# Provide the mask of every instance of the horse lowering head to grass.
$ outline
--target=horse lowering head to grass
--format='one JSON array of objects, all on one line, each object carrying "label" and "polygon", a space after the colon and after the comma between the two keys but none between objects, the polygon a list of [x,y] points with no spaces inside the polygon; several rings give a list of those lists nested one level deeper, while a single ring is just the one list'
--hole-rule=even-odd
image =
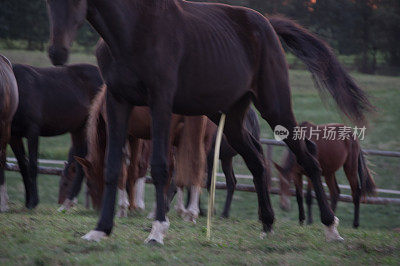
[{"label": "horse lowering head to grass", "polygon": [[168,178],[167,162],[170,125],[172,113],[187,115],[207,115],[213,122],[218,123],[221,113],[227,114],[224,133],[229,143],[244,159],[253,176],[258,196],[259,214],[264,233],[271,231],[274,218],[266,183],[266,167],[261,145],[243,126],[243,119],[251,101],[273,129],[279,124],[289,130],[289,135],[285,142],[294,153],[299,163],[312,179],[319,204],[322,222],[330,240],[341,239],[336,228],[338,222],[329,206],[320,181],[321,172],[318,162],[308,151],[305,141],[293,138],[293,131],[297,124],[292,109],[287,63],[278,35],[299,58],[304,61],[314,76],[317,85],[331,94],[342,111],[353,120],[359,123],[364,123],[364,112],[372,108],[366,96],[340,65],[329,46],[299,25],[287,19],[276,17],[269,20],[251,9],[220,4],[190,2],[181,0],[47,0],[51,29],[49,55],[54,65],[66,64],[70,47],[79,26],[87,19],[104,40],[110,50],[101,56],[109,58],[107,65],[99,64],[107,86],[107,112],[109,116],[106,177],[107,185],[100,218],[96,228],[83,238],[98,241],[112,232],[117,180],[121,167],[122,152],[132,106],[148,105],[151,109],[153,150],[151,160],[151,172],[156,189],[157,211],[152,231],[146,241],[162,243],[169,226],[166,216],[164,191]]},{"label": "horse lowering head to grass", "polygon": [[[358,140],[352,136],[340,137],[340,129],[346,127],[342,124],[333,124],[315,125],[309,122],[304,122],[299,126],[304,130],[305,136],[315,143],[315,156],[318,160],[322,170],[322,174],[325,178],[330,193],[331,209],[335,211],[340,192],[336,179],[335,172],[337,172],[342,166],[351,188],[354,207],[354,216],[353,225],[356,229],[359,225],[359,209],[361,197],[366,195],[375,193],[375,184],[370,171],[367,166],[365,159]],[[307,175],[300,165],[296,163],[296,159],[293,153],[289,151],[284,160],[283,168],[274,162],[275,166],[279,172],[281,177],[286,182],[294,181],[299,211],[299,219],[300,225],[304,223],[305,217],[303,203],[303,174]],[[307,220],[309,224],[313,223],[311,210],[312,200],[311,192],[312,184],[309,179],[306,199],[308,208],[308,215]],[[329,130],[330,138],[323,138],[325,133],[325,129]]]},{"label": "horse lowering head to grass", "polygon": [[17,84],[12,68],[10,61],[5,57],[0,54],[0,212],[8,211],[8,195],[7,193],[4,175],[4,170],[6,163],[6,150],[8,142],[10,138],[11,130],[11,123],[14,115],[17,109],[18,103],[18,89]]},{"label": "horse lowering head to grass", "polygon": [[[104,86],[95,98],[91,107],[87,127],[88,152],[86,158],[74,157],[83,168],[87,179],[88,191],[92,201],[92,206],[96,209],[100,209],[103,197],[103,193],[105,185],[103,170],[107,142],[106,137],[107,114],[105,112],[105,103],[106,87]],[[133,192],[134,185],[138,178],[145,176],[148,166],[149,148],[149,144],[145,144],[146,140],[150,137],[149,130],[143,129],[149,126],[148,120],[150,116],[144,106],[132,109],[131,119],[136,123],[130,123],[136,127],[129,131],[126,146],[126,151],[123,169],[121,172],[122,177],[119,180],[118,187],[120,191],[120,197],[125,195],[126,190]],[[129,205],[132,209],[134,206],[134,195],[130,192]],[[68,209],[72,206],[66,205],[65,208]],[[128,183],[129,189],[125,188]],[[128,159],[129,165],[127,163]]]},{"label": "horse lowering head to grass", "polygon": [[[172,179],[172,173],[175,172],[174,178],[176,183],[181,186],[188,186],[195,187],[197,192],[200,193],[200,188],[204,181],[204,177],[206,158],[204,146],[203,142],[205,127],[204,117],[183,117],[175,114],[172,118],[170,138],[169,171],[169,178]],[[77,158],[78,162],[83,166],[88,182],[89,193],[91,195],[93,206],[100,209],[103,198],[103,191],[106,186],[103,172],[104,166],[104,160],[107,146],[106,131],[106,127],[109,122],[108,116],[106,112],[106,96],[107,88],[103,87],[101,91],[96,97],[91,107],[87,130],[88,150],[88,154],[85,159],[81,158]],[[119,192],[120,200],[125,190],[126,184],[131,184],[128,190],[133,191],[133,186],[139,177],[145,176],[147,169],[147,157],[150,153],[148,144],[143,147],[142,143],[151,138],[151,117],[148,107],[134,107],[131,112],[128,130],[128,143],[126,151],[129,153],[130,163],[125,176],[122,172],[122,178],[119,178]],[[187,219],[193,221],[198,217],[198,198],[199,194],[195,197],[189,209],[181,214]],[[174,195],[175,189],[171,187],[172,190],[168,198]],[[133,206],[134,201],[132,197],[129,201],[130,206]],[[175,164],[173,158],[173,150],[175,150],[176,160]],[[127,168],[125,164],[123,168]]]},{"label": "horse lowering head to grass", "polygon": [[[79,64],[62,67],[39,68],[21,64],[14,64],[13,68],[18,85],[19,95],[19,105],[12,122],[10,145],[17,159],[21,174],[24,182],[26,195],[26,207],[30,209],[35,208],[39,201],[37,186],[37,160],[39,141],[39,136],[48,137],[71,133],[72,146],[69,153],[67,167],[64,172],[68,173],[68,167],[73,161],[73,155],[86,156],[86,143],[85,130],[90,104],[103,82],[97,67],[89,64]],[[71,201],[79,193],[81,181],[69,188],[69,197]],[[22,138],[27,138],[29,154],[27,161],[25,157],[25,151]],[[83,180],[83,175],[82,169],[78,165],[75,180]],[[64,180],[60,180],[63,185]]]}]

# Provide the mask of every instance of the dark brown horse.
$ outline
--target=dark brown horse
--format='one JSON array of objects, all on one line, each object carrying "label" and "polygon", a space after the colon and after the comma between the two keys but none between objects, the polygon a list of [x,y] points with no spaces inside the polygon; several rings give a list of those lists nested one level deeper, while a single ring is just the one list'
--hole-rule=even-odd
[{"label": "dark brown horse", "polygon": [[[365,162],[365,159],[359,143],[357,139],[350,135],[344,138],[340,137],[341,128],[345,128],[343,124],[335,124],[315,125],[308,122],[304,122],[299,126],[304,129],[305,136],[316,144],[316,157],[320,164],[322,171],[322,176],[324,176],[330,192],[331,206],[332,210],[335,211],[340,192],[336,179],[335,174],[342,166],[351,188],[354,206],[354,216],[353,225],[356,229],[359,225],[359,209],[361,197],[366,195],[375,193],[375,184],[371,174]],[[284,160],[284,166],[280,167],[278,164],[274,163],[282,178],[289,182],[293,179],[296,189],[296,194],[299,211],[299,220],[300,224],[304,223],[305,217],[303,203],[303,180],[302,175],[307,173],[297,164],[294,154],[289,151]],[[312,183],[309,179],[306,199],[308,208],[308,215],[307,220],[309,224],[312,223],[312,215],[311,210],[312,200],[311,193]],[[334,139],[323,138],[325,133],[329,131],[331,136],[336,135]],[[312,129],[314,133],[310,135]]]},{"label": "dark brown horse", "polygon": [[4,174],[4,169],[6,162],[6,150],[8,142],[10,138],[11,130],[11,125],[13,117],[17,109],[18,103],[18,89],[17,84],[12,68],[10,61],[5,57],[0,54],[0,212],[8,211],[8,198],[5,181]]},{"label": "dark brown horse", "polygon": [[146,241],[162,243],[169,225],[165,213],[164,188],[168,181],[167,158],[170,123],[172,112],[187,115],[207,115],[213,122],[218,123],[221,112],[227,115],[224,133],[230,145],[242,156],[253,175],[259,203],[259,216],[265,233],[271,231],[274,217],[266,182],[266,167],[261,144],[243,126],[243,119],[251,101],[273,129],[279,124],[289,129],[289,137],[285,141],[313,181],[321,213],[321,221],[334,234],[333,239],[339,236],[336,229],[337,220],[329,206],[321,184],[319,163],[308,151],[304,140],[293,139],[293,129],[297,125],[292,109],[287,63],[278,35],[283,39],[296,55],[302,59],[313,74],[318,86],[329,91],[342,111],[353,120],[362,123],[364,119],[363,112],[372,108],[364,93],[353,81],[341,66],[328,46],[322,41],[292,21],[282,18],[269,19],[250,9],[219,4],[197,3],[180,0],[48,0],[51,31],[49,55],[54,65],[66,64],[70,47],[79,27],[86,18],[107,43],[108,50],[98,56],[99,65],[108,88],[107,97],[107,112],[109,116],[106,172],[107,186],[101,214],[97,227],[83,238],[90,240],[99,240],[112,232],[117,181],[121,168],[122,148],[124,144],[130,112],[133,106],[147,105],[151,108],[153,149],[151,161],[151,173],[156,188],[157,212],[152,231]]},{"label": "dark brown horse", "polygon": [[[72,163],[74,155],[85,156],[86,152],[85,126],[88,115],[88,110],[92,100],[98,91],[102,81],[98,68],[92,65],[80,64],[61,67],[40,68],[19,64],[14,64],[13,68],[18,85],[19,93],[19,105],[12,122],[12,136],[10,142],[11,147],[17,159],[24,182],[26,194],[26,208],[35,208],[39,201],[37,187],[37,161],[39,136],[49,137],[67,133],[71,133],[72,145],[69,154],[68,162]],[[22,138],[27,138],[29,154],[29,161],[26,161]],[[71,200],[79,193],[80,186],[71,188]],[[77,179],[83,179],[82,168],[77,167]]]}]

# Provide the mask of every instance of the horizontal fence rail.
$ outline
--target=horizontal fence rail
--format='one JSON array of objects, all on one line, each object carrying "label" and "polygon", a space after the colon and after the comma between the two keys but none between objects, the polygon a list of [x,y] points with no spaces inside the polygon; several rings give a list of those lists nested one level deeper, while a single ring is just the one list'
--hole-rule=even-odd
[{"label": "horizontal fence rail", "polygon": [[[371,204],[376,204],[385,205],[389,204],[400,205],[400,198],[367,197],[362,199],[362,203]],[[395,157],[400,158],[400,152],[394,151],[387,151],[368,149],[363,149],[363,152],[368,155],[388,157]],[[272,146],[286,146],[285,142],[275,140],[262,138],[261,143],[268,146],[267,157],[270,161],[272,157]],[[38,173],[49,175],[62,175],[63,168],[58,167],[38,166]],[[12,171],[19,171],[19,166],[15,164],[16,160],[15,158],[7,158],[5,170]],[[66,161],[60,160],[38,159],[39,164],[54,165],[65,165]],[[236,186],[237,191],[255,192],[255,187],[252,185],[238,183]],[[400,191],[387,189],[377,189],[377,193],[383,193],[387,194],[400,195]],[[339,201],[348,202],[352,202],[352,198],[350,195],[340,194]],[[272,187],[269,192],[272,194],[282,195],[280,188]],[[234,174],[239,179],[254,179],[251,175]],[[226,182],[217,182],[216,187],[218,189],[226,189]],[[339,188],[346,189],[350,189],[350,186],[339,184]],[[289,189],[290,196],[295,196],[295,189]],[[281,180],[273,176],[271,180],[278,183]],[[146,183],[152,183],[151,177],[146,177]],[[218,173],[217,176],[224,177],[224,173]],[[314,191],[312,193],[313,197],[315,197]],[[323,186],[327,186],[324,182]]]},{"label": "horizontal fence rail", "polygon": [[[370,149],[362,149],[365,154],[370,155],[380,156],[389,157],[399,157],[400,159],[400,152],[396,151],[386,151]],[[260,140],[262,144],[276,146],[286,146],[286,145],[283,141],[279,141],[270,139],[266,139],[262,138]]]}]

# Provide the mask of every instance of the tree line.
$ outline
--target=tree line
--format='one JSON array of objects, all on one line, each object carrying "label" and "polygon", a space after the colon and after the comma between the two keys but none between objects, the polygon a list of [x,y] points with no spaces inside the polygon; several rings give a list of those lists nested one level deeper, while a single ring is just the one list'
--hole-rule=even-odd
[{"label": "tree line", "polygon": [[[297,21],[323,38],[341,55],[349,55],[358,70],[365,73],[375,73],[379,67],[399,73],[400,65],[400,0],[191,0],[198,2],[217,2],[250,7],[264,14],[282,14]],[[44,50],[47,44],[49,29],[45,0],[0,0],[0,38],[2,47],[11,48],[22,48],[32,50]],[[98,40],[98,36],[90,26],[86,25],[79,32],[77,39],[79,46],[90,50]]]}]

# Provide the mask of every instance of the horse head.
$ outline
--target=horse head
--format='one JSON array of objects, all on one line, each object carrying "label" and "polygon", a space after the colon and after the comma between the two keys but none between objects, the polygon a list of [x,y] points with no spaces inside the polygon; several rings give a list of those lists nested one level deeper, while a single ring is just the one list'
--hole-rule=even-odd
[{"label": "horse head", "polygon": [[94,209],[100,209],[102,203],[102,199],[104,186],[104,182],[103,167],[96,167],[96,164],[88,159],[75,156],[75,160],[81,165],[87,179],[88,192],[92,200],[92,204]]},{"label": "horse head", "polygon": [[51,60],[54,65],[63,65],[67,62],[71,45],[75,38],[77,31],[84,22],[87,12],[87,0],[47,0],[47,5],[50,23],[50,43],[48,53]]},{"label": "horse head", "polygon": [[76,171],[76,167],[74,163],[65,163],[65,166],[63,171],[62,171],[60,180],[59,185],[59,191],[58,202],[59,204],[63,204],[67,197],[73,183]]}]

